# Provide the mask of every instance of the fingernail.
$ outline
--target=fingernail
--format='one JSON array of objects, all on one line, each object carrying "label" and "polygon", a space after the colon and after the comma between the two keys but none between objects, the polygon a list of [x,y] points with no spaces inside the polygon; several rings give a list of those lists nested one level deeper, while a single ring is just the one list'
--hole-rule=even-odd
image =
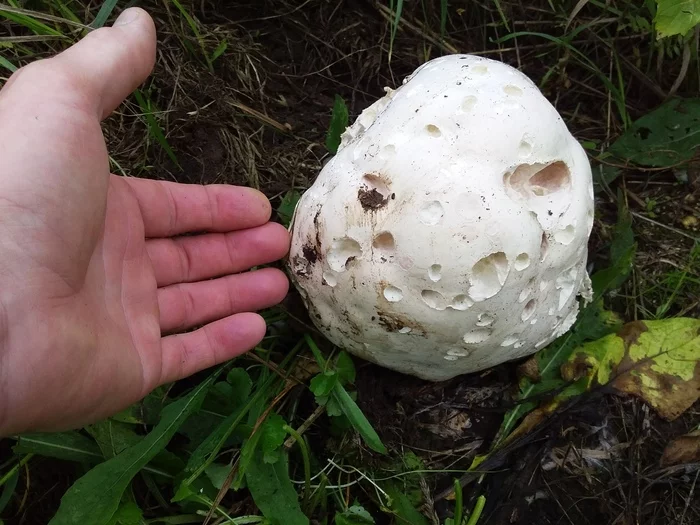
[{"label": "fingernail", "polygon": [[116,20],[114,24],[115,27],[119,26],[123,26],[131,23],[139,17],[139,9],[129,8],[121,13],[119,17]]}]

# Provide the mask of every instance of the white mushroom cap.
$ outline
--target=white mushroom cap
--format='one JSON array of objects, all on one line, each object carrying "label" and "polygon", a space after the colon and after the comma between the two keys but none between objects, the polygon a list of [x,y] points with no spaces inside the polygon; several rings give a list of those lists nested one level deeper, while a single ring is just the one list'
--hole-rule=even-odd
[{"label": "white mushroom cap", "polygon": [[591,170],[585,152],[571,134],[555,109],[525,75],[504,63],[468,55],[451,55],[425,63],[398,88],[367,108],[343,136],[340,149],[299,202],[292,225],[291,272],[317,327],[335,344],[356,355],[395,370],[431,380],[443,380],[531,354],[567,331],[578,314],[578,295],[590,296],[590,281],[586,272],[587,244],[593,222],[593,192]]}]

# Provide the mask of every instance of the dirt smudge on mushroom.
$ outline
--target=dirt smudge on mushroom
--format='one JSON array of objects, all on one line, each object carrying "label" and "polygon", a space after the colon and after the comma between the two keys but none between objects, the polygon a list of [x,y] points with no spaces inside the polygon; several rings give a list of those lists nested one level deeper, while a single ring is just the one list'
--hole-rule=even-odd
[{"label": "dirt smudge on mushroom", "polygon": [[377,322],[386,329],[387,332],[398,332],[403,328],[410,328],[411,330],[410,334],[426,336],[426,329],[418,322],[403,315],[393,312],[388,312],[381,309],[377,309]]},{"label": "dirt smudge on mushroom", "polygon": [[366,211],[374,211],[386,206],[390,198],[392,198],[392,193],[390,189],[390,182],[382,175],[374,173],[365,173],[362,178],[362,184],[358,191],[358,199],[362,207]]},{"label": "dirt smudge on mushroom", "polygon": [[314,264],[317,262],[321,255],[317,246],[309,244],[304,245],[302,250],[304,257],[310,264]]},{"label": "dirt smudge on mushroom", "polygon": [[369,188],[360,188],[358,191],[358,198],[364,210],[369,211],[381,208],[387,204],[388,200],[375,188],[367,189]]}]

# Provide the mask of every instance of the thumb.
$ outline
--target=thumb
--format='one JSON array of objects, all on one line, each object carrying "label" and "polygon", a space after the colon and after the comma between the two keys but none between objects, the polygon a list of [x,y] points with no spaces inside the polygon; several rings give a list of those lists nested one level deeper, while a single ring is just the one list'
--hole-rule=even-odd
[{"label": "thumb", "polygon": [[84,102],[92,105],[101,119],[105,118],[132,92],[149,76],[154,66],[156,51],[156,31],[152,18],[141,8],[130,8],[121,13],[112,27],[100,28],[90,33],[79,42],[50,60],[55,62],[60,68],[65,68],[73,74],[81,87]]}]

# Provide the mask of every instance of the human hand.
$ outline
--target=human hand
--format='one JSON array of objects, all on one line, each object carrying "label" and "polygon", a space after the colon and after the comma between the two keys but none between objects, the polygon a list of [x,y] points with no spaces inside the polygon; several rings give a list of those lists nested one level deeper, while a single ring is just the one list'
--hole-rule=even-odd
[{"label": "human hand", "polygon": [[[96,30],[61,55],[31,64],[15,73],[0,92],[0,351],[0,435],[74,428],[110,415],[141,399],[158,385],[179,379],[245,352],[261,341],[266,329],[264,320],[253,312],[280,302],[289,288],[286,276],[275,268],[239,273],[285,256],[290,240],[283,226],[269,222],[271,207],[265,196],[255,190],[224,185],[198,186],[112,176],[100,123],[152,72],[156,43],[154,23],[142,9],[128,9],[113,27]],[[177,235],[205,231],[195,236]],[[201,325],[198,330],[177,333]]]}]

